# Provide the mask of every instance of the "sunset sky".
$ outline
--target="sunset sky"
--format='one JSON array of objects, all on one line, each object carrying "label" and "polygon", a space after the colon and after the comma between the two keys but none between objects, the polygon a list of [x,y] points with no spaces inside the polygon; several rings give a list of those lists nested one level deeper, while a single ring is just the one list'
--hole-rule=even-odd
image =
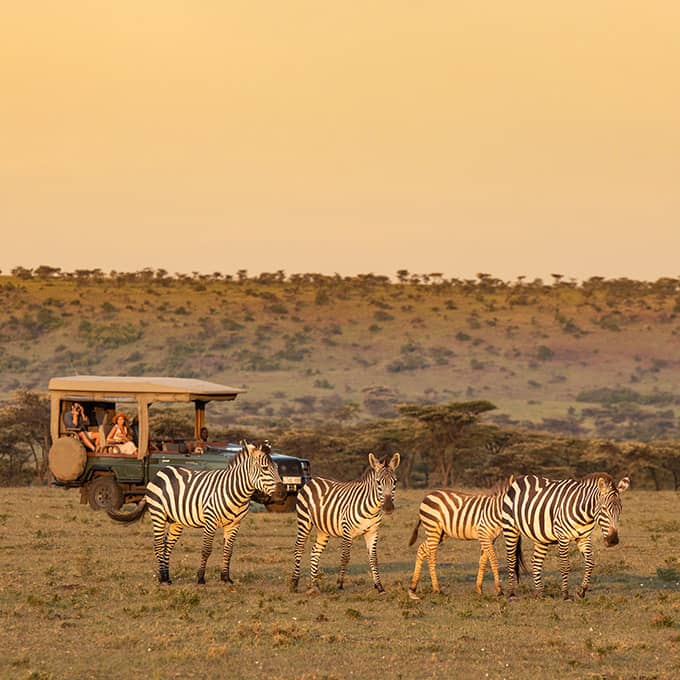
[{"label": "sunset sky", "polygon": [[398,269],[470,278],[482,270],[508,280],[520,275],[549,278],[552,271],[579,279],[594,275],[648,279],[680,275],[680,8],[678,0],[553,2],[366,0],[362,2],[228,0],[26,0],[5,3],[0,11],[0,221],[3,236],[0,270],[41,265],[125,271],[161,266],[171,272],[264,271],[394,274]]}]

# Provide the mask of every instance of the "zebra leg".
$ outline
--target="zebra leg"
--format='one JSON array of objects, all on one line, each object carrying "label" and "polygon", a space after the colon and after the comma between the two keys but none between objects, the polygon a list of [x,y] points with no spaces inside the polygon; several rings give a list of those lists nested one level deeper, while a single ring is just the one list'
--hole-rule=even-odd
[{"label": "zebra leg", "polygon": [[582,582],[580,586],[577,590],[577,593],[580,598],[584,598],[589,586],[589,582],[592,572],[594,564],[591,535],[587,536],[577,540],[577,546],[584,559],[584,574]]},{"label": "zebra leg", "polygon": [[197,574],[197,584],[205,584],[205,572],[207,561],[212,552],[215,532],[217,527],[213,521],[208,520],[204,527],[203,540],[200,565]]},{"label": "zebra leg", "polygon": [[417,550],[413,574],[411,580],[409,588],[409,596],[413,599],[419,599],[415,594],[421,573],[423,560],[428,556],[427,542],[425,539],[419,546]]},{"label": "zebra leg", "polygon": [[290,585],[292,593],[296,591],[299,583],[300,572],[302,556],[305,545],[312,528],[311,522],[298,518],[297,534],[296,538],[294,558],[294,567]]},{"label": "zebra leg", "polygon": [[329,535],[320,531],[317,532],[316,540],[311,552],[311,556],[310,560],[311,564],[311,583],[310,592],[318,592],[319,588],[318,583],[320,558],[329,541]]},{"label": "zebra leg", "polygon": [[428,535],[426,541],[425,552],[428,562],[428,568],[431,580],[433,594],[441,594],[441,589],[438,580],[437,571],[436,573],[437,557],[439,544],[444,540],[444,536],[443,532],[439,532],[439,533]]},{"label": "zebra leg", "polygon": [[[482,589],[484,573],[486,566],[486,564],[489,559],[486,548],[482,544],[481,546],[480,557],[479,562],[475,588],[477,594],[482,595]],[[480,542],[481,545],[481,539]]]},{"label": "zebra leg", "polygon": [[482,595],[482,590],[484,574],[487,562],[490,564],[494,580],[495,590],[496,597],[502,595],[503,593],[500,583],[499,570],[497,558],[492,540],[486,536],[480,536],[481,553],[476,584],[476,590],[478,594]]},{"label": "zebra leg", "polygon": [[519,532],[512,527],[504,526],[503,532],[506,548],[506,557],[508,573],[508,597],[511,598],[515,596],[515,587],[517,575],[517,550],[520,536]]},{"label": "zebra leg", "polygon": [[232,555],[235,541],[240,528],[240,521],[234,525],[224,528],[223,564],[220,577],[221,581],[230,584],[234,584],[230,577],[230,562]]},{"label": "zebra leg", "polygon": [[569,539],[558,539],[558,549],[561,577],[561,594],[564,600],[568,600],[569,598],[568,588],[569,566]]},{"label": "zebra leg", "polygon": [[181,524],[175,523],[171,523],[168,528],[164,544],[162,564],[159,579],[160,582],[170,584],[169,567],[170,556],[174,547],[182,533],[184,528]]},{"label": "zebra leg", "polygon": [[542,575],[542,570],[548,546],[540,543],[535,543],[532,559],[532,573],[536,597],[541,598],[544,596],[544,587]]},{"label": "zebra leg", "polygon": [[153,537],[154,551],[158,564],[158,578],[160,583],[165,583],[170,584],[171,582],[169,575],[169,557],[166,553],[166,523],[164,518],[153,517]]},{"label": "zebra leg", "polygon": [[378,590],[379,594],[383,594],[385,590],[381,582],[378,569],[377,552],[377,541],[378,535],[377,526],[375,528],[364,534],[364,538],[369,556],[369,561],[374,583],[374,587]]},{"label": "zebra leg", "polygon": [[350,555],[353,539],[347,535],[343,536],[341,550],[341,558],[339,571],[337,579],[337,585],[339,590],[343,589],[345,571],[350,558]]}]

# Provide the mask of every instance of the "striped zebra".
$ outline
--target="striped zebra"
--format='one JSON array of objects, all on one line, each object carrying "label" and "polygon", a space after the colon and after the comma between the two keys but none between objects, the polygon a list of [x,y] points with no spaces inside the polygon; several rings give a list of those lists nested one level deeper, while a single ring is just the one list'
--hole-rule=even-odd
[{"label": "striped zebra", "polygon": [[387,458],[380,461],[370,452],[368,456],[369,466],[357,481],[339,482],[317,477],[312,478],[299,492],[296,509],[297,515],[297,532],[291,589],[296,592],[299,581],[301,558],[308,537],[313,527],[317,530],[316,540],[311,553],[311,593],[319,592],[318,582],[320,557],[331,536],[342,538],[342,548],[340,568],[337,580],[338,588],[342,589],[346,567],[349,561],[353,539],[363,534],[368,552],[371,571],[375,588],[382,594],[384,590],[380,578],[377,561],[377,547],[378,529],[384,513],[389,514],[394,510],[394,497],[396,482],[395,472],[400,462],[400,454],[395,452],[388,464]]},{"label": "striped zebra", "polygon": [[259,447],[243,442],[242,449],[225,469],[213,470],[192,470],[180,467],[169,466],[161,469],[148,484],[144,497],[132,513],[123,513],[109,509],[108,514],[112,519],[123,522],[132,522],[140,519],[148,507],[152,519],[155,554],[159,565],[159,582],[170,584],[169,563],[171,552],[185,527],[203,528],[203,540],[200,564],[197,575],[197,582],[204,585],[206,564],[212,551],[215,534],[219,526],[223,528],[224,538],[222,581],[232,583],[229,572],[232,550],[242,520],[248,512],[252,495],[256,489],[277,499],[285,498],[285,489],[276,467],[269,454],[270,448],[268,444]]},{"label": "striped zebra", "polygon": [[514,597],[515,579],[518,575],[517,558],[521,553],[521,535],[534,541],[532,564],[533,581],[537,596],[542,597],[544,593],[542,569],[548,546],[557,544],[561,571],[561,593],[564,599],[568,599],[569,558],[568,554],[569,544],[573,540],[583,556],[585,564],[583,580],[577,591],[579,597],[585,597],[594,563],[591,536],[596,524],[600,526],[606,547],[618,544],[618,523],[621,510],[620,495],[629,487],[630,481],[626,476],[616,485],[611,476],[605,473],[595,473],[580,479],[552,480],[536,476],[526,476],[517,478],[506,493],[503,505],[503,532],[506,544],[508,571],[508,595]]},{"label": "striped zebra", "polygon": [[414,569],[409,589],[410,599],[419,599],[415,593],[420,578],[423,561],[427,558],[433,593],[440,593],[440,588],[436,572],[437,552],[439,544],[446,538],[469,540],[478,539],[481,550],[475,590],[481,595],[484,573],[487,562],[490,564],[494,579],[496,596],[502,594],[498,569],[498,562],[493,543],[502,532],[502,506],[504,494],[515,479],[512,475],[508,480],[498,485],[487,494],[475,495],[449,490],[435,490],[424,497],[419,509],[419,518],[408,545],[412,545],[416,542],[420,525],[425,526],[426,538],[418,547]]}]

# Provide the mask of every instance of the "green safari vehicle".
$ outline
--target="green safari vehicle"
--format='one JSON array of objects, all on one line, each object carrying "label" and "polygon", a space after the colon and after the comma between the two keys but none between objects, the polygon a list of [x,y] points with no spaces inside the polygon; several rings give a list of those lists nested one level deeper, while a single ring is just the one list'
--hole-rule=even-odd
[{"label": "green safari vehicle", "polygon": [[[204,441],[200,436],[205,427],[206,404],[212,401],[231,401],[246,390],[200,380],[168,377],[72,376],[51,378],[48,386],[51,403],[51,428],[52,444],[48,458],[54,485],[63,488],[80,488],[82,504],[89,503],[93,509],[119,508],[126,503],[137,502],[144,494],[146,485],[163,466],[174,465],[196,469],[218,469],[226,467],[240,449],[238,445]],[[162,433],[155,433],[152,441],[149,428],[149,407],[153,404],[194,403],[194,439],[188,440],[164,437]],[[275,504],[267,497],[254,498],[270,511],[293,511],[298,490],[310,479],[309,461],[292,456],[286,456],[274,453],[272,457],[287,488],[287,498]],[[123,411],[134,414],[129,426],[131,444],[106,443],[115,418]],[[71,411],[81,414],[77,424],[73,422]]]}]

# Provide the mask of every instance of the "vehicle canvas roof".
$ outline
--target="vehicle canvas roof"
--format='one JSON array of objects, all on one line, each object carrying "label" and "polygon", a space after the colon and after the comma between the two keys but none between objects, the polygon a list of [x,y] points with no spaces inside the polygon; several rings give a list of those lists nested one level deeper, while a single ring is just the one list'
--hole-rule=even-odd
[{"label": "vehicle canvas roof", "polygon": [[145,376],[141,377],[79,375],[78,376],[56,377],[50,379],[48,389],[53,392],[92,392],[102,394],[106,393],[118,395],[154,395],[162,400],[164,394],[172,398],[167,400],[180,400],[184,401],[203,400],[234,400],[238,394],[247,391],[244,389],[190,378],[158,377]]}]

